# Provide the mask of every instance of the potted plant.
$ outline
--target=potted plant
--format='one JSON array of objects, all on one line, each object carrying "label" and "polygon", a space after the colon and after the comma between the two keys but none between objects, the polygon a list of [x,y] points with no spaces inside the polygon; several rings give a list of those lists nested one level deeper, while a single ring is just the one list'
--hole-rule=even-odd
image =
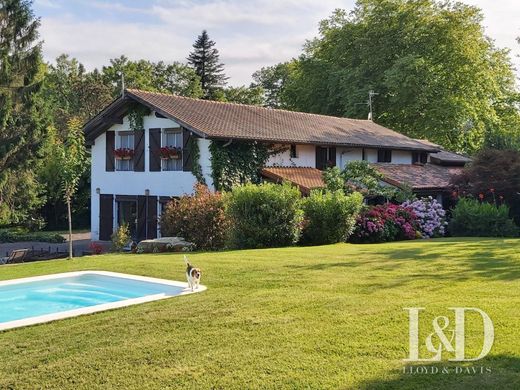
[{"label": "potted plant", "polygon": [[116,159],[123,160],[131,160],[134,156],[134,150],[129,148],[119,148],[114,150],[114,154]]}]

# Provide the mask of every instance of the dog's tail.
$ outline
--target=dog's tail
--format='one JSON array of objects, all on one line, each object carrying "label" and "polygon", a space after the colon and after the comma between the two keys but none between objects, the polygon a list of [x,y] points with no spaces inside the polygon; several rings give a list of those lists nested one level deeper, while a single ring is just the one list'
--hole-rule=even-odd
[{"label": "dog's tail", "polygon": [[184,256],[184,261],[186,265],[186,266],[190,266],[190,263],[188,258],[185,254]]}]

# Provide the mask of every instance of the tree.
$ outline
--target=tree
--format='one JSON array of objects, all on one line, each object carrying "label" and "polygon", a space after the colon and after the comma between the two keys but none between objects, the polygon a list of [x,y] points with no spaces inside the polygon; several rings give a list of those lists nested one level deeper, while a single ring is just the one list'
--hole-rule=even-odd
[{"label": "tree", "polygon": [[192,66],[196,73],[200,78],[202,89],[204,93],[204,98],[209,99],[213,99],[216,91],[224,86],[225,86],[227,78],[223,72],[224,64],[220,63],[219,58],[219,53],[215,47],[215,42],[210,39],[206,30],[203,30],[193,45],[194,50],[188,55],[188,63]]},{"label": "tree", "polygon": [[467,166],[463,175],[455,179],[455,184],[458,188],[458,195],[462,196],[469,195],[482,200],[498,204],[505,203],[510,206],[510,212],[515,221],[520,224],[520,152],[513,150],[504,150],[484,149],[477,154],[469,166]]},{"label": "tree", "polygon": [[42,77],[41,70],[41,50],[40,43],[36,42],[38,37],[39,20],[35,18],[30,8],[31,2],[23,0],[5,0],[0,3],[0,156],[0,201],[3,205],[14,204],[17,200],[9,197],[14,196],[20,191],[9,191],[13,184],[24,174],[29,174],[27,170],[35,158],[46,127],[45,121],[37,101],[36,94],[40,87]]},{"label": "tree", "polygon": [[221,100],[226,102],[230,102],[243,104],[254,105],[263,105],[264,101],[264,93],[263,89],[259,86],[245,87],[247,86],[242,86],[238,87],[228,87],[223,90],[223,96]]},{"label": "tree", "polygon": [[77,191],[80,179],[86,167],[86,159],[85,142],[82,128],[82,124],[79,119],[75,118],[70,120],[69,125],[69,129],[66,141],[60,151],[61,161],[61,166],[62,188],[67,207],[69,238],[69,258],[73,258],[72,235],[72,208],[71,206],[72,200]]},{"label": "tree", "polygon": [[197,98],[203,96],[200,80],[195,71],[188,66],[177,62],[168,65],[161,61],[156,63],[142,59],[137,61],[131,61],[125,56],[110,60],[110,65],[103,67],[101,73],[103,81],[106,85],[110,86],[113,98],[119,96],[121,92],[121,74],[124,74],[125,88],[132,88],[156,92],[170,93],[184,96]]},{"label": "tree", "polygon": [[284,96],[290,108],[310,112],[367,119],[367,107],[360,103],[366,102],[369,89],[376,91],[374,120],[414,138],[428,138],[451,150],[473,152],[483,145],[486,132],[498,129],[518,132],[519,114],[511,99],[515,94],[514,74],[507,51],[498,49],[484,33],[482,22],[483,16],[478,8],[448,1],[422,0],[358,0],[354,12],[337,11],[320,25],[320,36],[306,44],[305,49],[284,89]]},{"label": "tree", "polygon": [[252,86],[262,87],[264,91],[265,106],[273,108],[285,108],[288,106],[285,100],[284,92],[296,63],[296,61],[295,60],[288,62],[280,63],[274,66],[264,67],[257,71],[252,75],[253,81]]}]

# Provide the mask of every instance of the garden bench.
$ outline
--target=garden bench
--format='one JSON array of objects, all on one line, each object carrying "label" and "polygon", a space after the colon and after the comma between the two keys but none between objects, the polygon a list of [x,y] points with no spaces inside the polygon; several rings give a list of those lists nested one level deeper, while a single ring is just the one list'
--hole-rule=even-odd
[{"label": "garden bench", "polygon": [[0,258],[0,265],[8,264],[23,263],[29,251],[29,249],[22,249],[18,250],[13,250],[10,255],[6,257]]}]

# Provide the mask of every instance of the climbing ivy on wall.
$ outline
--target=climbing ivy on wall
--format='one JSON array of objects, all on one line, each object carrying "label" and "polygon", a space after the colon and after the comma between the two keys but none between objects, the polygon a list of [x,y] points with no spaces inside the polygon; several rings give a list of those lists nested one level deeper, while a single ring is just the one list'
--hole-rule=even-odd
[{"label": "climbing ivy on wall", "polygon": [[216,190],[223,191],[228,191],[234,186],[251,182],[256,183],[260,182],[259,171],[265,164],[271,155],[278,153],[278,151],[274,151],[269,145],[256,142],[240,142],[212,141],[210,145],[212,172],[213,179]]},{"label": "climbing ivy on wall", "polygon": [[128,113],[128,117],[129,121],[130,129],[135,131],[144,129],[144,117],[150,113],[150,110],[146,107],[142,105],[136,105],[131,107]]},{"label": "climbing ivy on wall", "polygon": [[196,137],[190,137],[189,143],[190,142],[189,146],[191,151],[192,159],[192,166],[191,170],[193,175],[194,175],[198,182],[202,184],[206,184],[206,182],[202,172],[202,168],[200,164],[200,151],[199,144]]}]

